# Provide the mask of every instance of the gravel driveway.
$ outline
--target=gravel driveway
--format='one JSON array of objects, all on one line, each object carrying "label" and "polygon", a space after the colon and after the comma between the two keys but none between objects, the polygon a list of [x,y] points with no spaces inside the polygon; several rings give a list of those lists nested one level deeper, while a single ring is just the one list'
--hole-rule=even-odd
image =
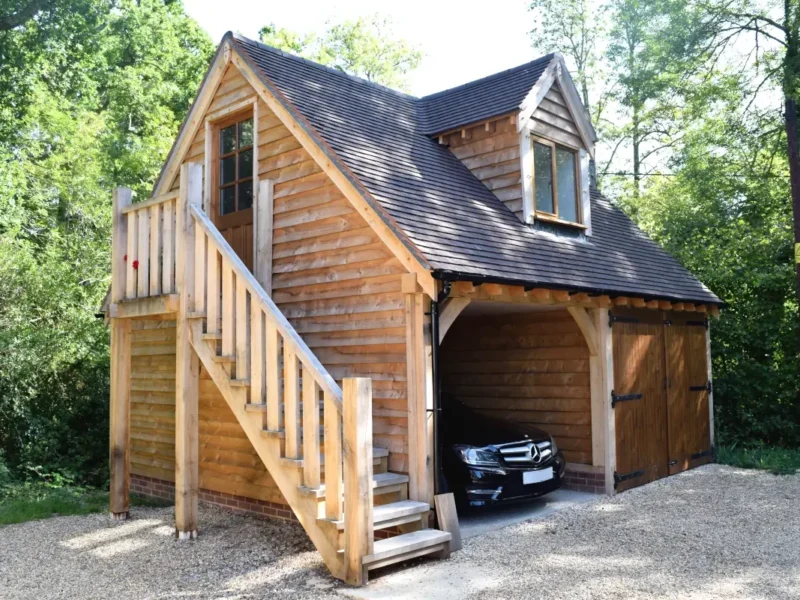
[{"label": "gravel driveway", "polygon": [[195,542],[174,542],[171,509],[135,509],[135,520],[113,525],[105,515],[58,518],[0,528],[0,598],[115,598],[343,598],[443,599],[469,598],[482,599],[677,598],[693,600],[709,598],[800,598],[800,478],[711,465],[625,493],[613,499],[603,498],[556,513],[544,519],[516,525],[465,541],[464,549],[445,561],[420,560],[410,569],[389,568],[364,589],[350,589],[329,577],[315,551],[297,525],[238,516],[208,507],[201,509],[201,538]]}]

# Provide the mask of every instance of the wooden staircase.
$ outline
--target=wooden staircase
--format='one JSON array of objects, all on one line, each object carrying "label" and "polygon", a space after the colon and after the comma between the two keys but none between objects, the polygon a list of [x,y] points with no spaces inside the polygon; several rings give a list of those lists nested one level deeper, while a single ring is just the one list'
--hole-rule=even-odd
[{"label": "wooden staircase", "polygon": [[[408,476],[387,471],[388,451],[372,447],[371,379],[347,378],[340,388],[221,235],[200,206],[200,165],[184,165],[181,175],[181,193],[176,206],[176,287],[181,299],[178,311],[178,337],[185,330],[190,346],[215,383],[261,459],[333,575],[355,585],[365,584],[369,570],[430,553],[445,558],[449,553],[451,534],[427,528],[430,504],[408,499]],[[398,528],[400,535],[376,541],[374,531]]]}]

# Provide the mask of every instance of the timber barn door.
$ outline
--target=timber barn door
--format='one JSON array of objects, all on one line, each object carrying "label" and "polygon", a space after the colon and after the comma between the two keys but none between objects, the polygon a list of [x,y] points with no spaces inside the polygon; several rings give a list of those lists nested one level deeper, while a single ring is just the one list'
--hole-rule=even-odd
[{"label": "timber barn door", "polygon": [[706,321],[693,321],[659,312],[632,316],[628,314],[613,316],[614,386],[612,398],[616,432],[616,468],[615,479],[617,492],[629,489],[710,461],[711,455],[708,370],[706,347]]}]

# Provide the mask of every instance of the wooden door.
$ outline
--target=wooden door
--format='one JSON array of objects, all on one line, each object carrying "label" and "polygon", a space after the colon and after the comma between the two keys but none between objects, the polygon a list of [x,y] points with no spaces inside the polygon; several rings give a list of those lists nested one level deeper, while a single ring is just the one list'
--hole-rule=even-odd
[{"label": "wooden door", "polygon": [[213,132],[212,146],[215,150],[215,158],[211,161],[212,193],[211,213],[215,224],[223,236],[252,273],[254,248],[253,205],[255,200],[254,187],[254,135],[252,114],[240,113],[215,125]]},{"label": "wooden door", "polygon": [[711,455],[708,370],[706,348],[706,333],[705,322],[682,321],[669,323],[665,327],[665,336],[667,371],[667,412],[669,451],[669,474],[674,474],[710,461]]},{"label": "wooden door", "polygon": [[616,473],[618,478],[617,492],[655,480],[668,475],[667,417],[664,390],[665,365],[664,356],[664,331],[662,322],[644,323],[629,319],[615,322],[613,326],[614,393],[613,397],[616,433]]}]

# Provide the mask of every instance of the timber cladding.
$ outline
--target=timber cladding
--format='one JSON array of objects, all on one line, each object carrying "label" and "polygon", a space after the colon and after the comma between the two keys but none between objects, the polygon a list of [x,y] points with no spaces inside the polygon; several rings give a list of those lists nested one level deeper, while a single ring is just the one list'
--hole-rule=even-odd
[{"label": "timber cladding", "polygon": [[[372,377],[374,446],[390,450],[388,469],[397,472],[408,472],[405,304],[400,279],[407,271],[280,120],[259,97],[256,112],[258,119],[255,142],[258,160],[257,179],[274,181],[272,298],[332,376],[340,383],[344,377]],[[228,67],[209,110],[211,114],[256,98],[256,93],[234,65]],[[223,234],[248,267],[252,267],[253,225],[223,230]],[[206,134],[202,126],[193,140],[184,162],[205,162]],[[239,426],[226,406],[217,429],[222,436]],[[209,391],[210,381],[201,380],[201,399],[214,397],[213,406],[224,405],[222,397]],[[248,470],[242,476],[259,490],[268,483],[252,480],[253,472]],[[222,477],[209,463],[207,477]],[[230,442],[223,451],[241,453]],[[236,469],[226,471],[228,478],[236,477]],[[201,485],[204,471],[201,463]]]},{"label": "timber cladding", "polygon": [[585,340],[576,323],[566,310],[536,313],[501,315],[461,315],[444,338],[440,354],[443,394],[450,394],[488,416],[531,424],[553,435],[569,463],[592,464],[589,354]]},{"label": "timber cladding", "polygon": [[[150,320],[132,322],[131,441],[131,472],[135,475],[166,481],[174,481],[175,457],[175,354],[176,330],[174,321]],[[287,504],[225,401],[205,370],[201,367],[199,391],[199,484],[202,489],[283,505]]]}]

